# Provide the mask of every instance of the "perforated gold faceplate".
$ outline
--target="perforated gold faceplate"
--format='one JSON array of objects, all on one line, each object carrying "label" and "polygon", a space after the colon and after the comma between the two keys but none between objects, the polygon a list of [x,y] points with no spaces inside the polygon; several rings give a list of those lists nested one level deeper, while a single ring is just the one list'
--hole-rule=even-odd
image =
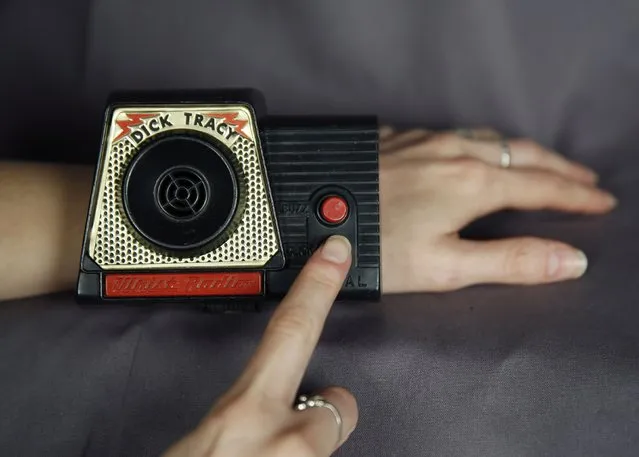
[{"label": "perforated gold faceplate", "polygon": [[[123,269],[145,269],[214,267],[261,268],[282,248],[271,200],[267,192],[268,182],[264,173],[255,120],[251,110],[242,105],[205,106],[199,105],[180,105],[176,106],[119,108],[113,112],[104,141],[102,159],[98,167],[97,192],[90,232],[89,254],[96,264],[106,270]],[[246,208],[239,226],[226,242],[209,252],[192,258],[173,257],[139,241],[121,209],[120,183],[130,161],[139,151],[138,146],[156,135],[163,135],[173,130],[194,130],[200,134],[209,135],[228,147],[235,156],[244,173],[247,185]]]}]

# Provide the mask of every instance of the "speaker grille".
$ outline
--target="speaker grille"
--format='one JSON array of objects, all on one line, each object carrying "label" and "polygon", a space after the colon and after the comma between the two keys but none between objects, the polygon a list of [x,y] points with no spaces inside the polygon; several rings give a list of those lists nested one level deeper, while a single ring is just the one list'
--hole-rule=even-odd
[{"label": "speaker grille", "polygon": [[166,215],[173,219],[182,220],[187,220],[197,216],[202,212],[209,197],[205,180],[197,171],[186,168],[178,168],[169,170],[160,177],[156,190],[155,198],[158,205]]},{"label": "speaker grille", "polygon": [[110,147],[105,156],[96,211],[94,228],[90,248],[90,255],[97,264],[104,269],[139,268],[193,267],[193,263],[200,266],[245,267],[262,267],[278,252],[277,226],[272,215],[264,178],[262,174],[255,143],[239,136],[231,148],[247,179],[248,192],[244,216],[236,231],[224,244],[212,251],[196,257],[186,258],[176,258],[154,251],[153,247],[141,242],[132,232],[129,224],[125,223],[119,202],[121,198],[120,185],[126,166],[137,151],[128,138]]}]

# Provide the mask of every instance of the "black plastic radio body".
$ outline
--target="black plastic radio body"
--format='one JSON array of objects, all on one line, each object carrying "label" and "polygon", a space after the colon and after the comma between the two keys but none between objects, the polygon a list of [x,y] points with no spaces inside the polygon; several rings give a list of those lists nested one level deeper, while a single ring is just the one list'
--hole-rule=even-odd
[{"label": "black plastic radio body", "polygon": [[111,96],[106,109],[101,146],[86,225],[76,296],[84,304],[159,302],[204,303],[225,309],[239,309],[280,299],[286,293],[310,254],[330,235],[343,235],[352,242],[353,265],[337,299],[346,300],[377,300],[380,296],[380,264],[378,126],[375,116],[322,117],[318,116],[279,117],[267,116],[265,102],[259,91],[245,90],[122,93]]}]

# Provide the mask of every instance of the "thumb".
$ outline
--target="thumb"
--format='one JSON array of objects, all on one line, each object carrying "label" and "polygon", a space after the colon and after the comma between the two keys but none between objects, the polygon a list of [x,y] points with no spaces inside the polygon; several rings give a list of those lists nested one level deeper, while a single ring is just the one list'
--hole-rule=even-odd
[{"label": "thumb", "polygon": [[530,285],[556,282],[579,278],[585,273],[588,263],[586,255],[580,250],[560,242],[530,237],[523,237],[491,241],[480,241],[458,240],[450,247],[457,252],[451,253],[456,260],[456,277],[464,279],[464,286],[486,283],[515,284]]}]

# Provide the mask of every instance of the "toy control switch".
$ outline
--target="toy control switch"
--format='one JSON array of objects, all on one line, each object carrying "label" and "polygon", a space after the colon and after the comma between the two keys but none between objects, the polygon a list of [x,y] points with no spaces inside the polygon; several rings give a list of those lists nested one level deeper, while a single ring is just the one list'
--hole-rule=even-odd
[{"label": "toy control switch", "polygon": [[320,215],[323,221],[329,224],[334,225],[340,224],[347,218],[349,211],[348,203],[345,199],[339,196],[333,195],[326,198],[321,202],[320,209]]}]

